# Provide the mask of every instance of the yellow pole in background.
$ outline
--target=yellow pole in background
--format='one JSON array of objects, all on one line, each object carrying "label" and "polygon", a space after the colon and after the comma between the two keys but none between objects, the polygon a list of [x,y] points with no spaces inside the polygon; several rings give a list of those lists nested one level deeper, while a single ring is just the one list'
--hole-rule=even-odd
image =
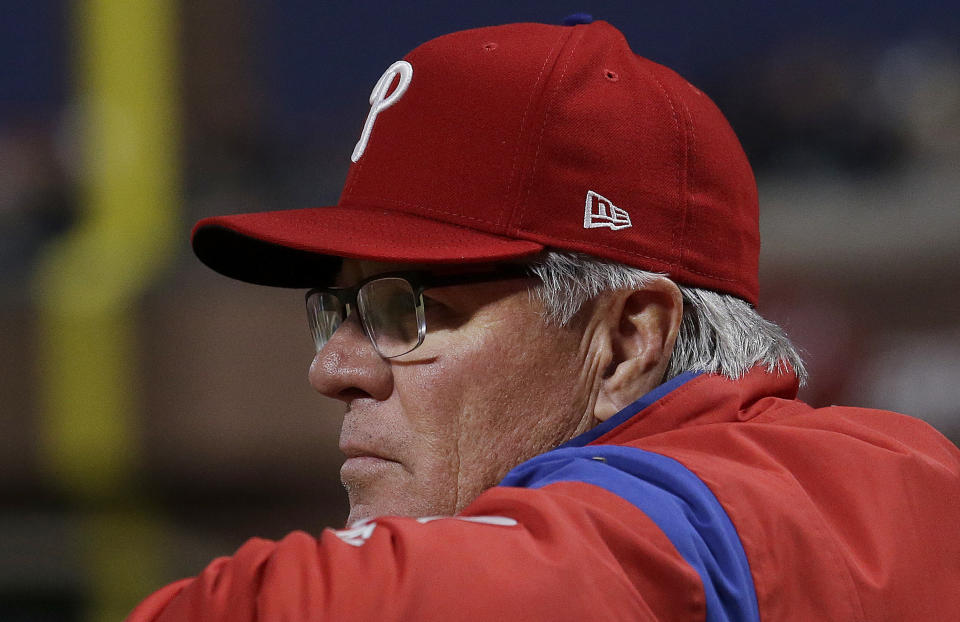
[{"label": "yellow pole in background", "polygon": [[176,2],[172,0],[86,0],[73,4],[77,90],[81,127],[81,214],[77,227],[51,247],[39,266],[35,282],[39,312],[39,378],[41,394],[41,462],[52,484],[76,503],[82,517],[77,523],[82,552],[87,562],[92,601],[91,620],[120,620],[137,600],[158,586],[158,527],[147,508],[137,502],[134,485],[141,462],[138,393],[140,374],[137,309],[141,292],[170,264],[178,228],[180,127],[178,113]]}]

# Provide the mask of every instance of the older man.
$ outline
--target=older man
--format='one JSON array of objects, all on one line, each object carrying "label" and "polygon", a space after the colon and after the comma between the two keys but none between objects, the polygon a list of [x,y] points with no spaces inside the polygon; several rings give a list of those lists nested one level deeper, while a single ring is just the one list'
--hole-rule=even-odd
[{"label": "older man", "polygon": [[349,528],[314,537],[298,532],[277,543],[253,539],[234,555],[149,597],[131,620],[419,620],[423,619],[836,620],[948,620],[960,612],[960,541],[960,451],[921,421],[893,413],[838,407],[816,410],[795,399],[804,365],[783,332],[757,313],[758,210],[752,172],[733,132],[709,99],[675,72],[633,54],[619,32],[605,22],[560,25],[517,24],[455,33],[426,43],[389,67],[377,83],[338,206],[206,219],[194,230],[194,250],[212,269],[249,282],[311,289],[305,299],[317,351],[309,376],[316,390],[347,405],[340,443],[346,458],[341,473],[350,501]]}]

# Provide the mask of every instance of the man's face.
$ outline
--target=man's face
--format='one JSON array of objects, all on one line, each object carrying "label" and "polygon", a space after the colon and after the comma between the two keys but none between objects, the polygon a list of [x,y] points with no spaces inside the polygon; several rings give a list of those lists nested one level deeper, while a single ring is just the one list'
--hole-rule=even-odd
[{"label": "man's face", "polygon": [[[310,382],[320,393],[343,401],[347,405],[339,445],[347,458],[340,472],[350,501],[349,522],[380,515],[450,515],[460,510],[484,490],[498,483],[512,467],[592,427],[595,370],[581,320],[562,328],[547,325],[540,315],[541,303],[531,300],[526,290],[534,281],[521,279],[429,289],[424,294],[428,330],[424,343],[415,351],[395,359],[382,359],[362,331],[357,316],[352,314],[315,358],[310,369]],[[411,267],[346,260],[339,283],[348,286],[372,274]]]}]

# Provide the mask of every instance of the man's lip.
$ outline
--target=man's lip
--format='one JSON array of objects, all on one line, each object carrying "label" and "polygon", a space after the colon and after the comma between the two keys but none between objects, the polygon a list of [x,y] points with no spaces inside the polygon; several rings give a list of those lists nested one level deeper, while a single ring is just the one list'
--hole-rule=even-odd
[{"label": "man's lip", "polygon": [[352,458],[375,458],[390,461],[396,461],[382,453],[371,449],[349,445],[339,447],[341,451],[348,460]]}]

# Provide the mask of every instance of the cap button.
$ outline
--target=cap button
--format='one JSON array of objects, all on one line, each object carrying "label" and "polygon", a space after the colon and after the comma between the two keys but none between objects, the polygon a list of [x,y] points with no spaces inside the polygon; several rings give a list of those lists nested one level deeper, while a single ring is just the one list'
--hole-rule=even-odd
[{"label": "cap button", "polygon": [[590,24],[594,21],[593,16],[587,13],[575,13],[568,16],[562,21],[562,25],[567,26],[574,26],[582,24]]}]

